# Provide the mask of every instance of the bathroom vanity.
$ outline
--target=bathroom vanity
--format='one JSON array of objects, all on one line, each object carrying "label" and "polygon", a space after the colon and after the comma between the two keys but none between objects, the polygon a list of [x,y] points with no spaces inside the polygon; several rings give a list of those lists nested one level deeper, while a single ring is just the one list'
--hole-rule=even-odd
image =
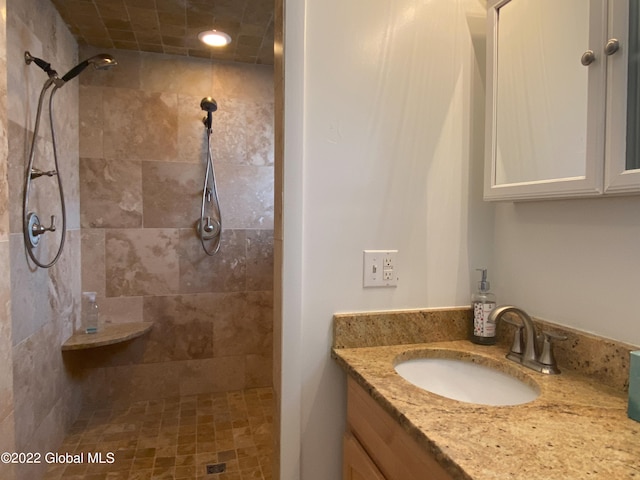
[{"label": "bathroom vanity", "polygon": [[[443,469],[431,453],[425,449],[390,415],[352,378],[348,378],[347,428],[344,436],[343,453],[343,480],[449,480],[453,478]],[[387,474],[382,474],[379,468]]]},{"label": "bathroom vanity", "polygon": [[[561,374],[545,376],[504,359],[508,346],[503,342],[491,347],[475,345],[464,339],[464,310],[426,312],[377,314],[369,317],[365,314],[338,316],[334,318],[334,358],[347,374],[347,425],[344,437],[344,479],[434,480],[524,478],[531,480],[557,480],[592,478],[614,479],[635,478],[640,472],[640,424],[626,417],[627,399],[624,388],[624,363],[632,346],[589,338],[579,339],[580,332],[570,331],[566,349],[557,352]],[[511,406],[491,406],[460,402],[428,392],[406,381],[395,372],[394,365],[403,360],[433,355],[465,358],[503,367],[511,374],[536,384],[541,394],[532,402]],[[568,350],[578,355],[585,344],[593,353],[593,358],[564,362]],[[596,365],[601,359],[606,365]]]}]

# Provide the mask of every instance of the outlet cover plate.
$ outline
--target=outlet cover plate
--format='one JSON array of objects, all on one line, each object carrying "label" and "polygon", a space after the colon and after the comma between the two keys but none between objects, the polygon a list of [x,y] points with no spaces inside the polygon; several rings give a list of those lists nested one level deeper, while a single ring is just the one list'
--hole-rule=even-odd
[{"label": "outlet cover plate", "polygon": [[396,287],[398,283],[398,263],[397,258],[398,254],[398,250],[364,250],[363,271],[363,287],[367,288],[372,287]]}]

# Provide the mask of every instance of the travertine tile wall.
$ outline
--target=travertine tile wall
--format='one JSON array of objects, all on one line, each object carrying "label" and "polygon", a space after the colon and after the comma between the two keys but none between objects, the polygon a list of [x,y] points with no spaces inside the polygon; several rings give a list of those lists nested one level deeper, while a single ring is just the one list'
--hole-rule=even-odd
[{"label": "travertine tile wall", "polygon": [[[67,236],[65,250],[58,263],[50,270],[36,269],[27,261],[22,236],[22,193],[27,154],[32,135],[38,97],[47,75],[33,64],[28,67],[23,60],[25,49],[49,62],[63,74],[77,63],[77,47],[75,41],[48,0],[6,0],[6,61],[7,101],[6,136],[8,149],[8,207],[1,216],[4,226],[8,214],[8,230],[4,230],[0,244],[0,261],[4,272],[10,272],[10,316],[3,317],[3,324],[10,317],[11,328],[4,324],[0,336],[3,340],[10,331],[11,347],[8,351],[2,344],[2,370],[6,369],[5,357],[9,351],[11,356],[13,411],[15,451],[47,452],[57,447],[81,405],[81,390],[72,369],[65,363],[59,347],[72,333],[74,323],[79,313],[80,279],[80,234],[78,168],[78,84],[63,87],[54,97],[54,107],[60,167],[65,192],[67,209]],[[34,183],[29,210],[36,212],[47,222],[50,215],[57,215],[60,228],[59,202],[54,178],[43,177]],[[48,121],[43,120],[35,166],[45,170],[53,169],[51,137],[48,133]],[[16,466],[16,478],[37,479],[45,464]],[[55,253],[57,232],[46,236],[38,247],[38,253],[43,259]],[[9,305],[6,295],[9,289],[3,286],[0,290],[3,306]],[[1,282],[8,282],[4,274]],[[3,198],[0,204],[7,205]]]},{"label": "travertine tile wall", "polygon": [[[275,408],[274,417],[274,448],[276,453],[273,457],[273,478],[281,478],[280,470],[280,460],[282,396],[282,355],[282,327],[283,303],[282,286],[283,230],[283,195],[277,195],[275,199],[274,218],[274,356],[273,375]],[[274,107],[275,131],[274,146],[274,188],[275,192],[283,192],[284,176],[284,59],[283,51],[284,35],[284,9],[283,0],[274,0],[274,7]]]},{"label": "travertine tile wall", "polygon": [[[174,395],[202,393],[272,385],[273,341],[273,67],[213,62],[201,59],[115,50],[118,66],[109,71],[89,72],[80,79],[80,183],[82,240],[82,290],[97,292],[102,318],[108,322],[152,321],[155,325],[148,335],[121,345],[72,354],[86,366],[84,392],[87,403],[115,403]],[[219,109],[213,115],[213,152],[223,218],[223,237],[219,255],[206,257],[193,228],[199,218],[206,144],[200,100],[208,95],[217,99]],[[83,58],[98,52],[89,48],[80,53]]]},{"label": "travertine tile wall", "polygon": [[[11,325],[11,288],[10,284],[9,227],[8,179],[7,136],[7,111],[6,104],[7,100],[6,81],[7,76],[6,53],[6,20],[5,16],[0,16],[0,451],[15,451],[13,392],[13,374]],[[14,478],[13,465],[0,463],[0,478],[10,480]],[[0,0],[0,11],[5,11],[6,5],[5,0]]]}]

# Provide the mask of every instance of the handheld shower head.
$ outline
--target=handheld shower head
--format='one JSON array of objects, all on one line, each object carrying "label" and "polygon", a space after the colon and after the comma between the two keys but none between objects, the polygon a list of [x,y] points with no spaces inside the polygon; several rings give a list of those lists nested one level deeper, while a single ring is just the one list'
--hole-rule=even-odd
[{"label": "handheld shower head", "polygon": [[118,64],[114,57],[108,54],[103,54],[96,55],[85,60],[73,68],[67,73],[62,77],[63,82],[67,82],[75,77],[81,73],[84,69],[90,65],[90,64],[94,66],[94,69],[106,69]]},{"label": "handheld shower head", "polygon": [[206,111],[210,113],[215,112],[217,109],[217,102],[211,97],[207,97],[203,98],[200,105],[202,110]]},{"label": "handheld shower head", "polygon": [[98,69],[102,70],[107,69],[118,64],[114,57],[108,54],[102,54],[98,54],[86,60],[88,63],[93,65],[94,69]]},{"label": "handheld shower head", "polygon": [[202,120],[208,129],[211,129],[212,123],[212,113],[217,110],[217,102],[211,97],[206,97],[202,99],[200,106],[202,110],[207,112],[207,116]]}]

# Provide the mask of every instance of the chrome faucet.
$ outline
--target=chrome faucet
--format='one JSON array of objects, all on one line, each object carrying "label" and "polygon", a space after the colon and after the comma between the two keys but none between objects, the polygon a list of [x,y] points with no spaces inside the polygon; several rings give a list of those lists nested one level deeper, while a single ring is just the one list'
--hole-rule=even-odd
[{"label": "chrome faucet", "polygon": [[[560,373],[553,354],[552,341],[557,340],[566,340],[567,337],[550,332],[542,332],[542,351],[540,351],[539,342],[532,319],[526,312],[519,308],[514,306],[505,305],[494,308],[491,312],[488,318],[489,322],[497,324],[499,319],[511,324],[517,328],[510,352],[507,354],[507,358],[541,373],[550,374],[556,374]],[[522,323],[518,323],[503,316],[507,313],[512,313],[517,315],[522,321]],[[525,337],[523,340],[523,328]]]}]

